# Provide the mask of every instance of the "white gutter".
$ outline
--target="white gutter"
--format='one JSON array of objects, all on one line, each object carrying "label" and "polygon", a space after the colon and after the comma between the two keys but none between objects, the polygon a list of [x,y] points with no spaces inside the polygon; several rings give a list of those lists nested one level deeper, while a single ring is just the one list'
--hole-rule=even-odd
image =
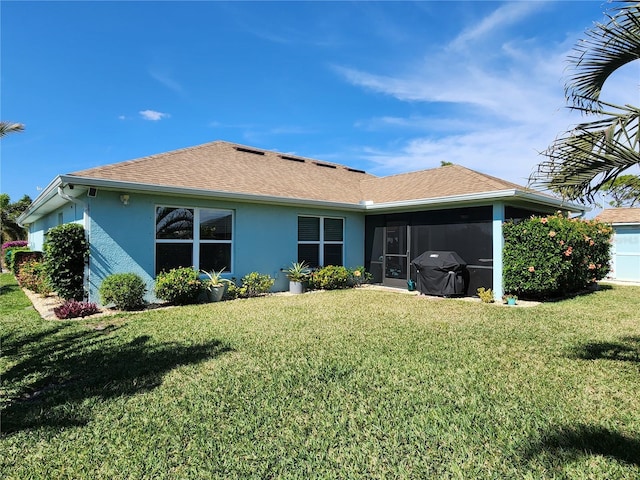
[{"label": "white gutter", "polygon": [[305,199],[255,194],[208,190],[185,187],[163,186],[124,181],[118,181],[69,175],[63,175],[56,178],[33,203],[30,208],[19,217],[18,221],[26,219],[54,196],[56,191],[62,190],[60,197],[68,201],[85,205],[82,201],[64,192],[63,185],[74,185],[114,190],[172,195],[186,195],[245,202],[305,206],[320,208],[365,212],[374,212],[386,210],[412,209],[480,202],[490,202],[500,199],[521,199],[559,209],[580,212],[582,216],[590,208],[570,203],[542,194],[513,189],[431,198],[415,199],[402,201],[378,203],[368,200],[364,200],[357,203],[336,202],[321,200]]},{"label": "white gutter", "polygon": [[556,208],[579,212],[584,212],[586,208],[579,205],[570,203],[544,195],[515,189],[511,189],[460,195],[441,197],[382,203],[366,202],[364,208],[371,211],[389,209],[396,209],[416,208],[428,206],[442,206],[446,204],[471,203],[481,201],[492,201],[498,199],[522,199]]},{"label": "white gutter", "polygon": [[322,200],[306,199],[257,194],[242,193],[185,187],[181,187],[136,183],[138,182],[116,181],[83,177],[76,177],[67,175],[60,177],[62,181],[68,184],[73,184],[113,190],[118,190],[134,192],[143,192],[173,195],[188,195],[256,203],[268,203],[288,205],[304,205],[334,209],[363,211],[362,205],[355,203],[337,202]]},{"label": "white gutter", "polygon": [[61,185],[57,187],[57,194],[62,198],[70,202],[80,205],[84,207],[86,206],[86,203],[76,198],[70,196],[64,192],[64,186]]}]

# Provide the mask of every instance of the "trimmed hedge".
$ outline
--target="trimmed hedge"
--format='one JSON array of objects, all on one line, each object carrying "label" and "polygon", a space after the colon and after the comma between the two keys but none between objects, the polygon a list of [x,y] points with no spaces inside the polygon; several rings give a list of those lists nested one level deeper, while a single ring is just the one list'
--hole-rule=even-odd
[{"label": "trimmed hedge", "polygon": [[15,255],[19,252],[30,252],[30,247],[26,246],[17,246],[9,247],[3,250],[3,259],[5,267],[15,275],[17,272],[17,267],[15,263]]},{"label": "trimmed hedge", "polygon": [[504,240],[503,263],[504,292],[517,295],[522,298],[534,298],[539,299],[570,295],[582,290],[606,276],[609,271],[610,248],[612,228],[608,225],[593,220],[589,221],[566,217],[559,213],[543,217],[533,217],[518,223],[508,222],[503,225]]},{"label": "trimmed hedge", "polygon": [[57,226],[48,230],[44,244],[45,262],[45,267],[52,287],[60,297],[66,300],[74,299],[79,300],[84,299],[84,267],[89,255],[89,245],[86,239],[84,229],[80,224],[71,223]]},{"label": "trimmed hedge", "polygon": [[10,266],[11,271],[16,277],[19,273],[20,269],[24,263],[34,260],[39,261],[43,261],[43,253],[36,251],[32,251],[27,247],[21,247],[23,248],[12,249],[12,253],[11,257]]}]

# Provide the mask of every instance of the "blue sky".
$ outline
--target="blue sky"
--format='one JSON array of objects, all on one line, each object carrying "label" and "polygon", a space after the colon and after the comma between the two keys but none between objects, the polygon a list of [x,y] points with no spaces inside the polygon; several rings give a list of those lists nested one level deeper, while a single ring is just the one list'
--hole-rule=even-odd
[{"label": "blue sky", "polygon": [[[602,21],[607,4],[599,1],[281,2],[38,2],[4,0],[0,3],[1,45],[0,58],[0,119],[26,124],[24,133],[7,136],[1,141],[0,188],[15,201],[27,194],[34,198],[56,175],[213,141],[222,140],[341,163],[379,176],[437,167],[445,160],[522,184],[543,158],[539,154],[560,134],[583,118],[565,108],[564,91],[566,59],[575,43],[595,21]],[[612,102],[637,104],[639,70],[637,63],[624,68],[608,81],[601,98]]]}]

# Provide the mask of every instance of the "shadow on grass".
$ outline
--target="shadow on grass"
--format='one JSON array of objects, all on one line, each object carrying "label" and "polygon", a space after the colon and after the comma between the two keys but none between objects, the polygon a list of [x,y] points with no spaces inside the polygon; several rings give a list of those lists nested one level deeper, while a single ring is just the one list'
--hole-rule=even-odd
[{"label": "shadow on grass", "polygon": [[640,440],[628,437],[616,432],[597,426],[580,425],[576,427],[559,428],[544,435],[540,443],[531,447],[524,456],[528,460],[539,455],[546,454],[555,457],[563,463],[591,455],[601,455],[615,460],[640,467]]},{"label": "shadow on grass", "polygon": [[633,336],[631,337],[623,337],[617,342],[593,342],[582,345],[574,349],[572,353],[574,358],[586,360],[595,360],[602,359],[640,363],[640,337]]},{"label": "shadow on grass", "polygon": [[22,430],[52,427],[62,428],[85,425],[93,416],[92,400],[128,396],[151,390],[160,385],[165,374],[182,365],[193,364],[217,357],[231,350],[229,346],[217,340],[195,345],[187,345],[176,343],[159,343],[146,336],[140,336],[124,341],[118,330],[123,327],[110,327],[101,331],[93,331],[67,325],[54,327],[41,332],[24,335],[5,335],[2,340],[3,356],[11,366],[14,355],[17,361],[2,376],[2,388],[7,392],[2,403],[2,434],[11,434]]},{"label": "shadow on grass", "polygon": [[559,303],[568,300],[591,295],[598,292],[613,290],[615,288],[611,285],[595,284],[590,286],[589,286],[582,290],[576,292],[558,293],[548,296],[530,296],[522,295],[522,300],[527,300],[538,301],[548,303]]},{"label": "shadow on grass", "polygon": [[9,284],[5,285],[1,285],[0,288],[0,295],[8,294],[18,290],[20,287],[16,284]]}]

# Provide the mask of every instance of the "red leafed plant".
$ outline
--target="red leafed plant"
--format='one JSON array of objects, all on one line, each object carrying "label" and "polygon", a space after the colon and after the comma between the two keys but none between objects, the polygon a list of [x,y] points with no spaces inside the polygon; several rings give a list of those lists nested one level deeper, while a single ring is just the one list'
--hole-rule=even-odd
[{"label": "red leafed plant", "polygon": [[55,308],[54,309],[54,313],[58,319],[65,319],[89,316],[100,311],[95,303],[82,301],[70,300],[60,306]]}]

